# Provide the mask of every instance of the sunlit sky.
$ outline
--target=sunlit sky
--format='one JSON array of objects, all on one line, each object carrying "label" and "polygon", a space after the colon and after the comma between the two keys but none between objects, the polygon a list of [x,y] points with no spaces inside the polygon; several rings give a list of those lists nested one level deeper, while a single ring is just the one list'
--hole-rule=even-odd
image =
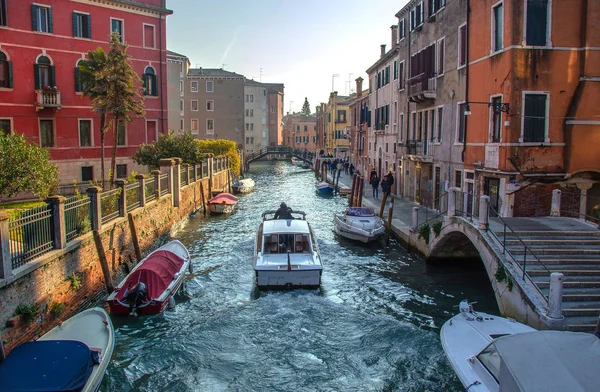
[{"label": "sunlit sky", "polygon": [[351,88],[355,89],[354,79],[360,76],[365,80],[363,89],[368,86],[366,71],[380,56],[380,44],[386,44],[386,50],[390,49],[391,39],[390,26],[398,23],[395,15],[409,0],[231,0],[209,1],[187,0],[167,0],[167,7],[175,12],[167,18],[167,45],[169,50],[188,56],[193,67],[222,68],[262,82],[285,84],[285,103],[284,112],[300,110],[306,96],[310,102],[312,113],[320,102],[326,102],[332,89],[332,83],[341,96],[349,93],[348,80],[352,79]]}]

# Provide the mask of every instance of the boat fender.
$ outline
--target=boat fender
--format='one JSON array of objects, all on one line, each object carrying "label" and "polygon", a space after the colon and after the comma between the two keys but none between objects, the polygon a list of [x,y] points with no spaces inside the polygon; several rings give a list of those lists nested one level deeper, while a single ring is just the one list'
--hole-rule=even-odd
[{"label": "boat fender", "polygon": [[175,307],[176,302],[173,296],[171,296],[170,298],[169,296],[168,303],[168,307],[171,309]]},{"label": "boat fender", "polygon": [[191,261],[190,262],[188,266],[188,270],[191,275],[193,272],[193,265]]}]

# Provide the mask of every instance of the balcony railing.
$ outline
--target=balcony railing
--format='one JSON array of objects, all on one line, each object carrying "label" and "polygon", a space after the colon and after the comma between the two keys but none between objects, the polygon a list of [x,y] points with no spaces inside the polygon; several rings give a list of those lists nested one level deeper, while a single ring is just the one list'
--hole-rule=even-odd
[{"label": "balcony railing", "polygon": [[430,78],[429,79],[425,73],[422,73],[408,80],[409,99],[413,102],[417,102],[436,98],[436,91],[437,85],[435,76]]},{"label": "balcony railing", "polygon": [[433,141],[429,140],[409,139],[406,144],[408,154],[410,155],[431,157],[433,154]]},{"label": "balcony railing", "polygon": [[60,90],[36,90],[36,100],[35,105],[37,110],[41,110],[45,108],[55,108],[59,109],[62,108]]}]

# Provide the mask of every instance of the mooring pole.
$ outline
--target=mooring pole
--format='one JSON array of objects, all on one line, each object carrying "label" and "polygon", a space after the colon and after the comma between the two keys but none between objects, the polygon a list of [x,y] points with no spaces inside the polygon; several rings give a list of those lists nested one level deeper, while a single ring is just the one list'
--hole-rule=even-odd
[{"label": "mooring pole", "polygon": [[360,207],[362,206],[362,201],[364,182],[364,177],[361,176],[359,179],[359,188],[358,201],[357,206]]},{"label": "mooring pole", "polygon": [[1,363],[5,360],[6,356],[5,350],[4,348],[1,333],[0,335],[0,363]]},{"label": "mooring pole", "polygon": [[93,236],[96,247],[100,261],[102,270],[105,280],[107,291],[110,293],[114,291],[114,287],[108,264],[100,235],[97,230],[93,230]]},{"label": "mooring pole", "polygon": [[342,169],[338,170],[337,174],[337,178],[335,182],[335,190],[336,188],[339,194],[339,179],[341,174],[341,170]]},{"label": "mooring pole", "polygon": [[353,207],[354,205],[354,199],[356,190],[357,180],[357,176],[358,175],[354,174],[352,183],[350,196],[349,199],[349,207]]},{"label": "mooring pole", "polygon": [[383,193],[383,195],[380,207],[379,216],[381,218],[383,218],[383,214],[385,206],[385,204],[387,200],[387,193]]},{"label": "mooring pole", "polygon": [[230,169],[228,169],[227,172],[227,179],[228,189],[228,193],[231,193],[231,181],[232,175],[230,175]]},{"label": "mooring pole", "polygon": [[132,213],[128,213],[128,217],[129,225],[135,252],[138,264],[142,259],[141,251],[140,249],[139,242],[135,225],[134,219]]},{"label": "mooring pole", "polygon": [[204,215],[206,215],[207,206],[206,206],[204,190],[203,183],[201,179],[200,185],[200,189],[202,201]]},{"label": "mooring pole", "polygon": [[390,243],[389,242],[391,231],[392,218],[393,214],[394,201],[394,197],[391,197],[390,203],[389,205],[387,221],[387,225],[386,242]]}]

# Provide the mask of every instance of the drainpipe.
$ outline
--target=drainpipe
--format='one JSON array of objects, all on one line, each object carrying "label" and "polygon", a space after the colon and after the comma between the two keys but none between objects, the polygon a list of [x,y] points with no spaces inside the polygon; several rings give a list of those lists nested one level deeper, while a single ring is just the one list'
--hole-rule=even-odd
[{"label": "drainpipe", "polygon": [[[162,90],[163,84],[164,73],[166,73],[166,59],[163,69],[163,46],[162,37],[163,39],[162,32],[163,31],[162,24],[162,15],[163,14],[159,13],[159,33],[160,39],[159,47],[160,53],[159,51],[160,68],[161,70],[160,75],[161,95],[160,100],[160,104],[161,112],[160,110],[161,132],[163,134],[165,134],[164,129],[164,100],[165,96],[164,95],[166,92]],[[166,6],[166,4],[162,3]],[[166,24],[166,17],[165,22]]]},{"label": "drainpipe", "polygon": [[[470,30],[470,0],[467,0],[466,29],[466,60],[465,71],[466,81],[465,85],[466,89],[465,94],[465,102],[468,102],[469,92],[469,50],[470,42],[469,38]],[[461,159],[464,164],[465,161],[465,157],[467,141],[468,116],[464,116],[464,124],[463,147],[461,155]]]}]

